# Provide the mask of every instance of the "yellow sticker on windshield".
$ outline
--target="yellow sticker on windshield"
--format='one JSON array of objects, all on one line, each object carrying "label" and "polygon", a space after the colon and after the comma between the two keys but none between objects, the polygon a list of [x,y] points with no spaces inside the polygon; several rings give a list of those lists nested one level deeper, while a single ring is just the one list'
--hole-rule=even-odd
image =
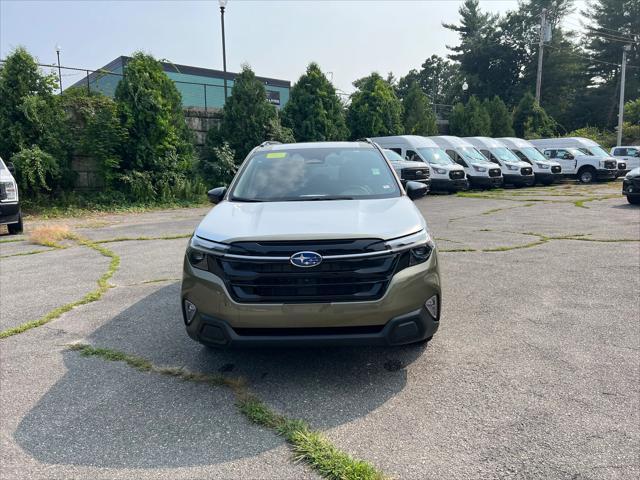
[{"label": "yellow sticker on windshield", "polygon": [[287,156],[287,153],[285,152],[271,152],[266,154],[266,158],[283,158]]}]

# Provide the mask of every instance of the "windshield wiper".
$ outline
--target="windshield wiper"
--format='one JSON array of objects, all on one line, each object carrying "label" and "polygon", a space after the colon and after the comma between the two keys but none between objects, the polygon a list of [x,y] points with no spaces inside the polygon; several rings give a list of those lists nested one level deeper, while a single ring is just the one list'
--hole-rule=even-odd
[{"label": "windshield wiper", "polygon": [[295,200],[300,201],[313,201],[334,200],[354,200],[354,197],[350,196],[310,196],[308,197],[299,197]]},{"label": "windshield wiper", "polygon": [[231,201],[242,202],[248,202],[253,203],[262,202],[266,201],[266,200],[255,198],[231,197]]}]

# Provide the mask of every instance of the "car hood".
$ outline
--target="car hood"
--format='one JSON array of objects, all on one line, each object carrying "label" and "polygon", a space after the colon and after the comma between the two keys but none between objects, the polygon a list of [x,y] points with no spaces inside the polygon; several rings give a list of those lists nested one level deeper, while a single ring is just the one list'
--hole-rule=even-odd
[{"label": "car hood", "polygon": [[225,201],[214,207],[201,222],[195,232],[198,237],[224,243],[253,240],[303,240],[365,238],[378,238],[386,240],[414,233],[426,227],[424,219],[411,200],[406,196],[386,199],[282,202],[245,203]]},{"label": "car hood", "polygon": [[395,162],[391,162],[392,166],[397,169],[400,168],[412,168],[427,169],[429,168],[428,164],[424,163],[425,162],[411,161],[393,161]]}]

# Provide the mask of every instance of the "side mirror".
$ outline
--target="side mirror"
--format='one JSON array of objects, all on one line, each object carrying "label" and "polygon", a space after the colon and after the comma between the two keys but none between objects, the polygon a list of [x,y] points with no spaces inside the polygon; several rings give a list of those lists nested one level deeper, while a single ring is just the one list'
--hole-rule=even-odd
[{"label": "side mirror", "polygon": [[564,159],[570,160],[575,158],[574,157],[572,154],[568,153],[567,153],[563,156],[563,160]]},{"label": "side mirror", "polygon": [[414,200],[422,197],[426,195],[428,191],[428,187],[424,184],[420,182],[408,181],[405,186],[406,193],[411,200]]},{"label": "side mirror", "polygon": [[15,167],[13,163],[11,162],[7,162],[6,165],[7,168],[12,175],[15,173]]},{"label": "side mirror", "polygon": [[222,201],[227,191],[227,187],[218,187],[208,191],[207,195],[210,202],[214,204],[217,204]]},{"label": "side mirror", "polygon": [[635,157],[640,157],[640,150],[638,150],[637,152],[636,150]]}]

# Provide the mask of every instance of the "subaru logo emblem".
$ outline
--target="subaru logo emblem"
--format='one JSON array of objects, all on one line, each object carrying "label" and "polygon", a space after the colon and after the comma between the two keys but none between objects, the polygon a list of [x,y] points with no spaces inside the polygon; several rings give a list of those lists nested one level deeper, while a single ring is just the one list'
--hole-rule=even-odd
[{"label": "subaru logo emblem", "polygon": [[302,252],[298,252],[291,256],[290,259],[291,264],[298,267],[313,267],[319,265],[322,261],[322,256],[316,252],[308,251],[304,251]]}]

